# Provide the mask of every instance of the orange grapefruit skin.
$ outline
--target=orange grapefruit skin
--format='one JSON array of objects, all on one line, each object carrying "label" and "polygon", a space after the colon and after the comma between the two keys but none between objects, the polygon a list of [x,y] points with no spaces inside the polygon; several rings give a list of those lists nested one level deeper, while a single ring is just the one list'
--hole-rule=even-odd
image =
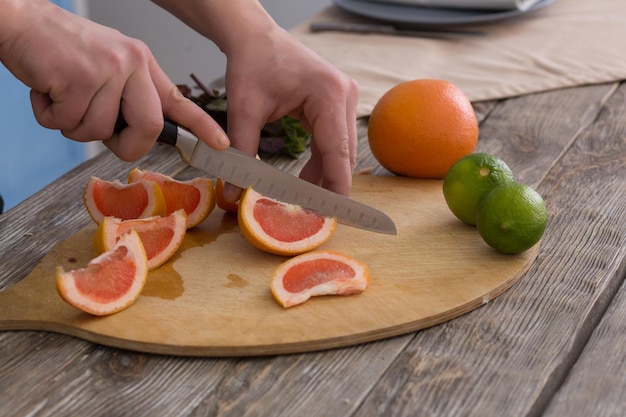
[{"label": "orange grapefruit skin", "polygon": [[278,255],[293,256],[313,250],[325,243],[335,232],[337,223],[336,218],[324,217],[315,212],[296,205],[286,204],[263,196],[250,187],[243,194],[239,203],[238,218],[239,226],[243,235],[252,245],[261,250]]},{"label": "orange grapefruit skin", "polygon": [[155,269],[165,263],[175,254],[182,244],[187,230],[187,216],[182,208],[167,216],[155,216],[143,219],[135,219],[123,220],[112,217],[105,217],[99,226],[93,238],[94,248],[100,253],[108,251],[115,245],[122,235],[134,229],[140,237],[147,255],[149,271]]},{"label": "orange grapefruit skin", "polygon": [[479,130],[477,119],[471,103],[460,88],[446,80],[428,79],[417,79],[400,83],[391,88],[377,101],[370,115],[368,125],[368,140],[372,154],[383,167],[398,175],[420,178],[443,179],[449,168],[460,158],[473,152],[477,145]]},{"label": "orange grapefruit skin", "polygon": [[130,233],[126,233],[110,251],[104,253],[90,261],[85,268],[65,272],[61,266],[57,266],[56,277],[56,287],[59,294],[66,302],[83,311],[93,315],[101,316],[116,313],[130,306],[137,298],[145,285],[148,271],[146,254],[138,234],[133,229]]},{"label": "orange grapefruit skin", "polygon": [[180,181],[161,173],[135,168],[129,174],[128,182],[132,183],[143,180],[156,181],[160,187],[163,194],[166,207],[165,215],[169,215],[179,209],[184,209],[187,215],[187,227],[191,228],[204,221],[213,210],[216,204],[215,189],[212,179],[200,177],[185,181]]},{"label": "orange grapefruit skin", "polygon": [[327,295],[351,295],[361,293],[369,286],[370,278],[368,269],[366,265],[339,252],[318,250],[306,253],[292,258],[282,264],[277,268],[272,277],[270,287],[273,297],[282,307],[287,308],[303,303],[314,296]]}]

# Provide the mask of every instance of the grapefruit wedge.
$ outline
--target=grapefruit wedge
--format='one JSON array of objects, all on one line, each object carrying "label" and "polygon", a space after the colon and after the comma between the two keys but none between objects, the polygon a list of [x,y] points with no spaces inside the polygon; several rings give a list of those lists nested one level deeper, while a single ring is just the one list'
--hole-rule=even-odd
[{"label": "grapefruit wedge", "polygon": [[368,269],[366,265],[348,256],[332,251],[313,251],[292,258],[280,265],[273,274],[270,286],[273,297],[284,309],[303,303],[314,296],[329,295],[349,295],[361,293],[369,286],[370,279]]},{"label": "grapefruit wedge", "polygon": [[128,182],[131,183],[139,182],[143,180],[154,181],[159,185],[163,194],[166,208],[165,215],[171,214],[177,210],[184,209],[187,215],[187,227],[190,228],[195,226],[202,222],[211,212],[214,208],[216,203],[214,186],[212,179],[200,177],[185,181],[180,181],[161,173],[135,168],[129,174]]},{"label": "grapefruit wedge", "polygon": [[239,203],[238,216],[239,227],[245,238],[254,246],[266,252],[287,256],[291,256],[310,251],[320,246],[330,238],[336,229],[337,219],[333,217],[325,217],[313,211],[297,205],[287,204],[264,196],[249,187],[243,194]]},{"label": "grapefruit wedge", "polygon": [[187,229],[187,215],[183,209],[179,209],[168,216],[155,216],[147,218],[123,220],[113,217],[105,217],[98,227],[93,240],[95,249],[101,253],[111,250],[123,235],[134,229],[140,237],[145,250],[148,262],[148,269],[152,270],[160,266],[172,257],[177,251],[183,242]]},{"label": "grapefruit wedge", "polygon": [[89,214],[96,224],[100,224],[105,216],[113,216],[124,220],[129,219],[143,218],[152,216],[165,214],[165,201],[159,185],[153,181],[141,181],[131,184],[123,184],[118,180],[108,181],[92,176],[89,180],[83,193],[83,200]]},{"label": "grapefruit wedge", "polygon": [[148,272],[147,259],[141,240],[136,231],[132,230],[128,233],[124,234],[113,248],[90,261],[87,267],[66,272],[61,265],[57,267],[56,276],[56,287],[59,294],[65,301],[79,309],[93,315],[101,316],[116,313],[128,307],[137,299],[145,284]]}]

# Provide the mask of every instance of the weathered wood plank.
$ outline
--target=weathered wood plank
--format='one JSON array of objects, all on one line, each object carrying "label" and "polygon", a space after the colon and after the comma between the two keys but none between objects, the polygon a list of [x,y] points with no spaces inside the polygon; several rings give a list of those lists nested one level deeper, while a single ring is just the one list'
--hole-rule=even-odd
[{"label": "weathered wood plank", "polygon": [[[589,331],[593,330],[592,336],[585,346],[581,356],[569,374],[563,386],[550,403],[545,416],[622,416],[626,407],[626,375],[622,365],[626,362],[626,350],[618,348],[626,345],[626,255],[626,153],[626,110],[624,106],[626,94],[626,85],[622,85],[600,116],[592,131],[584,132],[584,137],[574,145],[578,150],[579,159],[569,161],[580,166],[576,176],[551,175],[550,182],[556,186],[560,183],[581,184],[582,177],[594,177],[597,187],[576,187],[579,194],[588,194],[593,197],[601,193],[597,188],[610,188],[618,192],[600,206],[595,200],[584,206],[587,208],[578,215],[584,219],[601,219],[593,230],[585,234],[593,244],[576,245],[571,249],[589,260],[584,272],[610,271],[611,275],[622,278],[615,281],[622,284],[606,313],[599,307],[594,320],[602,319],[596,328],[594,321]],[[606,296],[611,297],[613,288],[607,288]],[[607,216],[607,206],[611,207],[610,213],[615,214]]]},{"label": "weathered wood plank", "polygon": [[[588,332],[609,301],[621,279],[616,266],[626,238],[623,213],[626,205],[626,195],[623,191],[624,167],[624,129],[607,132],[601,116],[611,114],[625,119],[623,103],[612,99],[597,122],[592,108],[599,110],[612,86],[597,86],[586,89],[568,90],[510,100],[495,109],[483,124],[481,149],[499,154],[509,161],[520,180],[539,184],[539,191],[545,196],[550,212],[550,221],[538,259],[525,278],[507,293],[485,306],[463,317],[419,333],[388,371],[358,410],[358,416],[379,415],[382,409],[389,416],[471,416],[500,415],[505,409],[508,416],[538,415],[558,387],[589,336]],[[581,171],[578,165],[580,158],[603,162],[589,167],[589,172]],[[586,227],[588,216],[601,216],[600,227]],[[536,110],[537,114],[517,112],[519,108]],[[606,181],[620,171],[622,180]],[[589,207],[589,211],[579,211],[576,207]],[[588,415],[570,412],[569,416]],[[600,247],[603,255],[596,255]]]},{"label": "weathered wood plank", "polygon": [[[624,241],[624,131],[615,118],[625,119],[622,89],[613,97],[614,84],[576,89],[476,105],[482,123],[479,149],[503,156],[522,180],[537,186],[548,202],[551,218],[538,262],[518,285],[486,306],[454,321],[415,334],[353,347],[301,355],[237,359],[184,358],[143,354],[102,347],[65,336],[34,332],[0,332],[0,415],[151,415],[288,416],[383,415],[387,416],[460,415],[536,415],[542,410],[569,370],[623,277]],[[124,164],[111,156],[100,157],[88,168],[84,166],[65,176],[62,187],[58,183],[0,218],[0,290],[10,286],[26,275],[50,248],[90,222],[79,197],[89,175],[122,179],[134,165],[155,170],[184,179],[196,174],[177,160],[174,149],[157,148],[139,163]],[[367,153],[364,124],[360,126],[359,167],[382,171]],[[297,171],[305,159],[275,161],[286,170]],[[578,381],[569,395],[585,388]],[[617,390],[609,396],[614,402],[621,391]],[[620,356],[608,356],[613,361],[625,360]],[[598,226],[589,228],[591,218]]]},{"label": "weathered wood plank", "polygon": [[607,99],[613,95],[618,84],[613,83],[557,91],[544,94],[532,95],[505,101],[494,111],[490,112],[487,121],[480,126],[480,134],[477,151],[493,153],[499,156],[509,164],[517,179],[530,185],[537,185],[545,176],[552,165],[558,161],[562,154],[568,151],[569,147],[578,137],[581,131],[591,124],[597,116]]},{"label": "weathered wood plank", "polygon": [[[0,381],[0,413],[5,417],[26,415],[49,416],[63,415],[70,410],[75,415],[108,416],[114,415],[241,416],[253,415],[292,416],[294,407],[309,416],[350,415],[397,354],[406,346],[410,336],[349,348],[300,355],[260,358],[232,359],[189,358],[143,354],[94,345],[59,335],[29,332],[12,332],[21,335],[29,333],[34,336],[22,351],[3,349],[0,344],[0,373],[3,377]],[[358,371],[359,378],[345,378]],[[33,401],[23,402],[25,393]],[[96,387],[90,381],[99,381]]]},{"label": "weathered wood plank", "polygon": [[590,340],[585,346],[582,354],[569,373],[563,385],[551,400],[544,414],[545,417],[575,416],[609,416],[622,417],[626,408],[626,376],[623,366],[626,361],[626,354],[622,347],[626,345],[626,272],[626,263],[622,262],[621,270],[622,280],[622,285],[599,325],[594,331]]}]

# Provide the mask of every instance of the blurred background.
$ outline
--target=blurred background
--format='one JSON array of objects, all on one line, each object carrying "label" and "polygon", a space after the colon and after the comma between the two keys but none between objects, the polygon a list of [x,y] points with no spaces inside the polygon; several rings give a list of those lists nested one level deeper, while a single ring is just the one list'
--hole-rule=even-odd
[{"label": "blurred background", "polygon": [[[95,155],[103,149],[100,143],[81,144],[65,139],[59,132],[46,129],[38,125],[32,113],[29,98],[29,89],[13,77],[4,67],[0,65],[0,121],[3,127],[0,139],[3,150],[0,154],[0,194],[4,200],[4,210],[6,211],[85,160]],[[141,39],[149,46],[160,65],[175,84],[194,84],[189,74],[194,74],[207,84],[223,75],[226,64],[225,56],[211,42],[197,34],[175,18],[148,0],[51,0],[56,4],[94,21],[114,28],[129,36]],[[330,4],[330,0],[260,0],[265,8],[282,28],[290,29]]]}]

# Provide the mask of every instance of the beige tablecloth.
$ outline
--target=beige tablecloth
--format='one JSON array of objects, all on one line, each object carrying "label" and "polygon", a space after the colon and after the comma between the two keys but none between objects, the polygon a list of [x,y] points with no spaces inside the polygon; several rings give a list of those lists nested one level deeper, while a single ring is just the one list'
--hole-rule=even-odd
[{"label": "beige tablecloth", "polygon": [[360,86],[359,117],[369,115],[375,103],[389,88],[403,81],[420,78],[437,78],[447,80],[459,85],[472,101],[481,101],[515,96],[567,87],[621,80],[626,79],[626,0],[558,0],[546,8],[517,18],[463,28],[490,32],[490,36],[483,38],[467,38],[451,40],[331,32],[311,33],[308,25],[313,21],[372,22],[332,6],[292,30],[293,34],[323,57],[357,80]]}]

